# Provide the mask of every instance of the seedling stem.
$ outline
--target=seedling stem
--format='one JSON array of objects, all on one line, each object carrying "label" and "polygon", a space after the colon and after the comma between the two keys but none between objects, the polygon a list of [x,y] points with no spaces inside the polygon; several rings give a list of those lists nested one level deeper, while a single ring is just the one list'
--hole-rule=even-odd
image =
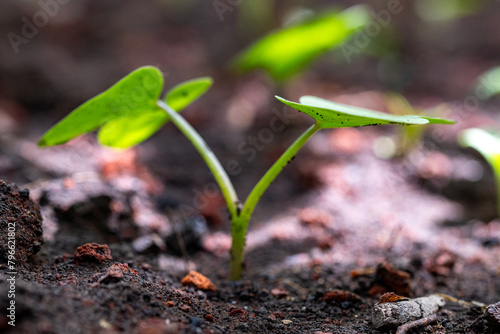
[{"label": "seedling stem", "polygon": [[230,179],[213,152],[208,145],[194,128],[178,113],[171,108],[161,100],[157,102],[159,107],[163,109],[177,128],[187,137],[197,150],[207,164],[220,188],[225,199],[229,212],[231,220],[232,240],[232,244],[230,252],[230,280],[241,280],[244,260],[244,250],[247,227],[254,210],[260,199],[270,185],[288,163],[293,159],[295,155],[313,134],[320,129],[319,123],[312,124],[279,158],[264,175],[254,187],[248,196],[241,210],[238,207],[239,200]]}]

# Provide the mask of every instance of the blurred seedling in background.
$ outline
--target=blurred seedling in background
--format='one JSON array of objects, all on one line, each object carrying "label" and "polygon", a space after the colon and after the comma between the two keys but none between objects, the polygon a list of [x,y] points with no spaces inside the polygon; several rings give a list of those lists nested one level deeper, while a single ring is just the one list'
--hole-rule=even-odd
[{"label": "blurred seedling in background", "polygon": [[39,146],[49,146],[62,144],[82,134],[99,129],[98,138],[102,144],[114,147],[123,148],[135,145],[147,139],[170,120],[191,142],[207,164],[220,188],[227,205],[231,222],[232,245],[230,252],[230,278],[235,281],[242,278],[245,239],[248,225],[258,201],[272,182],[314,133],[321,129],[389,124],[412,125],[439,124],[450,124],[455,122],[443,119],[414,115],[393,115],[345,105],[311,96],[303,96],[298,103],[276,97],[279,101],[312,117],[315,121],[276,161],[254,187],[244,202],[240,201],[227,174],[213,152],[199,134],[178,112],[184,108],[200,96],[212,85],[211,78],[200,78],[183,83],[168,91],[163,99],[159,99],[163,86],[163,75],[157,68],[148,66],[140,68],[133,72],[104,92],[83,104],[54,126],[40,139]]},{"label": "blurred seedling in background", "polygon": [[[374,143],[374,151],[378,158],[387,159],[398,157],[404,157],[421,144],[425,131],[425,126],[412,126],[410,127],[399,127],[395,135],[391,136],[380,136]],[[385,96],[385,103],[388,110],[391,114],[398,115],[412,114],[419,115],[429,115],[433,117],[442,117],[449,112],[450,108],[449,104],[443,103],[439,104],[431,108],[425,109],[414,108],[402,95],[395,93],[390,93]]]},{"label": "blurred seedling in background", "polygon": [[484,129],[476,128],[471,128],[461,132],[459,136],[459,142],[464,146],[473,148],[479,152],[489,164],[493,171],[495,177],[497,194],[497,203],[498,217],[500,217],[500,135],[498,131],[488,131]]},{"label": "blurred seedling in background", "polygon": [[342,11],[334,10],[325,11],[320,14],[309,17],[302,22],[294,24],[266,35],[243,51],[234,59],[233,65],[239,72],[246,72],[256,69],[262,69],[269,73],[275,80],[282,81],[301,71],[317,57],[329,50],[340,48],[342,44],[351,37],[371,19],[368,10],[365,6],[359,5]]},{"label": "blurred seedling in background", "polygon": [[485,1],[471,0],[442,0],[438,1],[430,0],[423,0],[415,2],[415,10],[418,16],[429,23],[440,23],[453,22],[467,16],[473,15],[481,11],[484,7],[486,3]]},{"label": "blurred seedling in background", "polygon": [[473,95],[477,97],[480,100],[485,101],[495,96],[496,95],[500,94],[500,67],[495,67],[486,71],[480,75],[473,87]]}]

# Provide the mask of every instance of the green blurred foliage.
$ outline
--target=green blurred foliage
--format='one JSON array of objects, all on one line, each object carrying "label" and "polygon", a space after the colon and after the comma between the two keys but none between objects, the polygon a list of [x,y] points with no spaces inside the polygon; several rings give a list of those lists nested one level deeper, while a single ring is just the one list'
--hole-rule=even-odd
[{"label": "green blurred foliage", "polygon": [[481,75],[476,82],[473,88],[475,96],[482,100],[487,100],[496,95],[500,93],[500,67],[494,67]]},{"label": "green blurred foliage", "polygon": [[480,0],[420,0],[415,2],[416,10],[420,17],[425,20],[431,22],[441,22],[452,21],[460,18],[466,16],[478,13],[484,6],[484,1]]},{"label": "green blurred foliage", "polygon": [[[402,95],[395,93],[386,94],[385,102],[389,112],[395,115],[402,115],[409,114],[422,115],[427,114],[433,117],[441,117],[450,110],[450,105],[443,103],[439,104],[431,108],[425,109],[414,108]],[[393,140],[395,148],[394,156],[403,156],[407,154],[421,143],[425,131],[425,127],[419,126],[414,126],[412,127],[401,127]]]},{"label": "green blurred foliage", "polygon": [[339,46],[357,31],[356,30],[368,22],[370,18],[367,7],[361,6],[355,6],[343,11],[332,10],[324,12],[305,22],[291,26],[269,34],[256,42],[237,56],[233,64],[240,72],[245,72],[260,68],[268,72],[274,79],[281,81],[302,70],[315,58],[326,51]]},{"label": "green blurred foliage", "polygon": [[500,133],[497,131],[487,130],[479,128],[471,128],[461,132],[459,136],[459,143],[466,147],[471,147],[477,150],[482,155],[492,168],[495,176],[497,189],[497,203],[498,215],[500,218]]}]

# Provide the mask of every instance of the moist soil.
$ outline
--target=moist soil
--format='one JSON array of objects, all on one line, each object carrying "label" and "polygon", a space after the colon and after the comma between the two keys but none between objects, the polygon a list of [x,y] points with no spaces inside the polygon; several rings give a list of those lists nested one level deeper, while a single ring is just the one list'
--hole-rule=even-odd
[{"label": "moist soil", "polygon": [[[451,175],[437,194],[440,178],[423,178],[418,170],[403,169],[404,161],[383,160],[374,156],[369,143],[376,132],[350,129],[327,133],[305,149],[270,188],[251,223],[247,240],[247,257],[244,280],[233,282],[228,279],[228,252],[230,241],[223,203],[212,188],[197,187],[206,193],[199,201],[203,203],[190,212],[181,203],[195,192],[184,190],[197,185],[168,186],[159,181],[169,166],[159,166],[162,156],[149,156],[147,150],[165,138],[156,138],[142,150],[115,152],[99,146],[92,136],[84,137],[71,144],[33,155],[13,176],[21,181],[29,169],[45,175],[66,175],[61,177],[46,177],[25,185],[43,213],[45,242],[40,252],[18,266],[15,283],[16,327],[10,327],[4,317],[0,326],[7,333],[391,333],[397,328],[372,329],[372,309],[384,292],[394,292],[400,296],[421,297],[440,292],[468,302],[491,304],[500,300],[498,221],[469,221],[464,215],[460,204],[444,196],[445,188],[457,186]],[[483,313],[480,307],[448,302],[438,313],[438,320],[416,328],[410,333],[497,333],[488,322],[476,319]],[[210,279],[216,287],[216,291],[206,291],[180,283],[189,270],[196,270]],[[8,267],[2,266],[0,300],[4,311],[8,306]],[[449,159],[474,159],[470,154],[445,145],[441,149]],[[336,145],[319,155],[315,146],[329,139]],[[177,132],[165,133],[182,143],[176,150],[191,150]],[[86,170],[83,175],[61,172],[61,168],[72,170],[78,166]],[[484,187],[490,176],[486,174],[475,186]],[[210,175],[200,171],[198,177],[210,183]],[[64,166],[52,163],[62,158],[67,162]],[[14,161],[22,156],[14,154],[8,157]],[[165,160],[174,165],[176,152],[173,157]],[[313,160],[315,168],[305,168]],[[176,169],[180,176],[186,171]]]},{"label": "moist soil", "polygon": [[[438,26],[420,19],[408,0],[402,13],[393,18],[394,38],[379,47],[398,49],[386,55],[360,56],[347,65],[338,51],[316,60],[304,73],[278,85],[263,73],[230,76],[227,65],[240,50],[282,23],[253,23],[245,29],[239,6],[219,20],[211,2],[186,2],[187,8],[168,1],[67,2],[54,20],[16,54],[4,44],[0,66],[0,180],[17,183],[16,199],[29,197],[39,206],[43,224],[43,239],[16,231],[24,243],[18,244],[15,268],[0,265],[0,333],[396,333],[396,328],[374,329],[371,311],[386,291],[411,299],[441,293],[466,302],[448,302],[438,310],[436,320],[411,329],[406,333],[500,333],[493,323],[482,317],[481,306],[500,302],[500,229],[493,172],[477,152],[458,146],[456,138],[460,129],[486,125],[498,128],[498,98],[485,102],[469,90],[479,75],[499,63],[500,51],[498,40],[499,2],[488,2],[481,12]],[[389,111],[386,91],[399,91],[416,107],[423,109],[447,102],[446,117],[457,120],[457,125],[428,127],[421,141],[403,156],[383,160],[373,147],[390,137],[399,143],[404,128],[390,126],[322,131],[315,135],[264,194],[250,223],[247,240],[246,265],[242,281],[228,281],[230,228],[223,200],[206,166],[186,139],[170,123],[137,148],[121,152],[101,147],[90,134],[58,147],[41,149],[35,145],[42,134],[72,109],[97,94],[140,65],[157,65],[166,75],[166,89],[188,79],[210,74],[216,82],[209,92],[182,113],[202,135],[225,166],[233,160],[231,178],[239,195],[245,196],[282,151],[312,123],[310,119],[284,107],[274,99],[275,93],[295,101],[302,95],[314,95],[376,110]],[[0,29],[4,35],[21,30],[24,16],[31,17],[40,10],[39,5],[5,0]],[[183,284],[183,278],[194,269],[215,284],[215,292]],[[278,1],[273,15],[279,22],[300,2]],[[7,308],[15,301],[15,327],[8,325]],[[365,1],[378,10],[384,9],[380,1]],[[22,210],[33,206],[24,202],[17,213],[26,218]],[[347,7],[360,1],[337,1]],[[316,1],[327,8],[332,1]]]}]

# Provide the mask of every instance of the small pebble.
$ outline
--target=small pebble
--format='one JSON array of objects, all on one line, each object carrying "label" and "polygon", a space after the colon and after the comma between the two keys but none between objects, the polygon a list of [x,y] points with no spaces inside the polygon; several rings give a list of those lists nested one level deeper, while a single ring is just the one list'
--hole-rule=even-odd
[{"label": "small pebble", "polygon": [[397,300],[393,302],[380,303],[374,306],[372,317],[372,324],[374,328],[386,328],[399,326],[408,322],[411,322],[436,313],[445,303],[444,299],[437,295],[430,295],[430,296],[406,300]]},{"label": "small pebble", "polygon": [[216,286],[205,276],[198,272],[194,271],[190,271],[181,281],[184,286],[194,286],[199,289],[201,290],[216,291]]}]

